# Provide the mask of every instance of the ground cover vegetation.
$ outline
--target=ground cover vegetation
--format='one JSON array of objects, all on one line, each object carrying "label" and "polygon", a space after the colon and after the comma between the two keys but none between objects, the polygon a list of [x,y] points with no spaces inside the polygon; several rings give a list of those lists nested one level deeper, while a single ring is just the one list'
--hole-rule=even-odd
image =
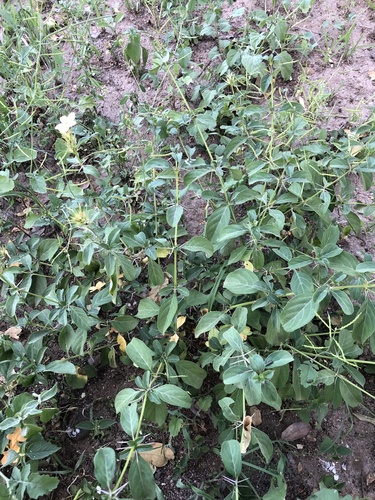
[{"label": "ground cover vegetation", "polygon": [[[124,96],[120,123],[115,125],[97,114],[102,97],[94,63],[99,54],[90,34],[91,25],[109,34],[127,12],[109,12],[104,2],[6,2],[0,9],[3,28],[0,57],[0,192],[4,216],[1,227],[0,444],[0,498],[7,499],[52,497],[62,478],[72,478],[64,499],[161,499],[166,493],[155,479],[151,465],[165,465],[173,456],[175,437],[192,444],[191,410],[207,416],[219,437],[213,449],[223,463],[211,485],[191,488],[193,498],[255,498],[278,499],[288,497],[283,447],[251,423],[257,404],[277,409],[292,407],[308,420],[313,411],[319,426],[330,409],[345,404],[349,411],[373,396],[366,388],[366,373],[373,373],[375,344],[374,260],[366,253],[361,261],[345,250],[345,239],[363,230],[363,216],[371,216],[374,208],[353,201],[353,175],[360,179],[364,190],[371,190],[375,165],[375,127],[373,119],[354,128],[332,133],[320,125],[319,108],[328,96],[324,93],[290,100],[282,90],[303,73],[304,61],[313,50],[322,50],[311,33],[296,33],[292,26],[309,13],[311,0],[273,2],[249,13],[246,25],[231,35],[231,23],[242,11],[233,9],[231,19],[222,17],[222,3],[196,0],[128,2],[128,11],[149,10],[159,31],[151,50],[146,48],[141,33],[133,30],[112,42],[111,49],[132,71],[140,93],[161,87],[175,99],[160,107],[138,102],[137,92]],[[97,434],[119,424],[126,439],[121,448],[99,444],[93,459],[93,481],[84,480],[61,462],[59,440],[52,427],[60,417],[58,393],[80,389],[100,377],[93,359],[115,372],[124,364],[134,376],[113,398],[116,420],[89,419],[79,428]],[[184,199],[200,198],[207,204],[201,234],[187,233]],[[194,62],[195,45],[202,39],[214,41],[206,66]],[[268,492],[258,492],[250,479],[254,469],[269,476]],[[339,498],[338,486],[324,484],[311,498]],[[150,444],[149,433],[156,428],[166,430],[167,442]],[[344,55],[352,50],[349,38],[337,41],[336,49]],[[74,72],[78,92],[72,98],[66,83]],[[175,483],[184,486],[175,472]],[[338,215],[347,222],[338,225]]]}]

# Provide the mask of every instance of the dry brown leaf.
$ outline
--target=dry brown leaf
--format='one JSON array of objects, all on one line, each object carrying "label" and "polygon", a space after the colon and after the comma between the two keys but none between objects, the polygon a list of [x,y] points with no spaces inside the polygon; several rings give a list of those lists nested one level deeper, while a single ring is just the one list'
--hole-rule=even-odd
[{"label": "dry brown leaf", "polygon": [[253,407],[250,407],[250,411],[252,418],[252,424],[253,426],[257,426],[261,425],[262,421],[262,418],[260,410],[255,406],[251,406]]},{"label": "dry brown leaf", "polygon": [[164,288],[169,284],[169,280],[168,276],[166,277],[165,278],[163,284],[158,286],[153,287],[147,295],[147,297],[156,303],[160,303],[161,298],[159,294],[160,290]]},{"label": "dry brown leaf", "polygon": [[368,72],[368,76],[370,77],[371,81],[375,81],[375,70],[372,70]]},{"label": "dry brown leaf", "polygon": [[19,335],[22,331],[22,328],[21,328],[13,326],[4,331],[5,332],[0,332],[0,334],[7,335],[11,338],[15,340],[17,340],[19,339]]},{"label": "dry brown leaf", "polygon": [[359,420],[371,423],[374,425],[375,425],[375,418],[371,417],[369,417],[365,415],[354,413],[354,414]]},{"label": "dry brown leaf", "polygon": [[367,485],[369,485],[375,482],[375,472],[372,472],[367,475],[366,481]]},{"label": "dry brown leaf", "polygon": [[304,438],[312,430],[311,426],[307,423],[303,422],[295,422],[287,427],[282,433],[280,438],[286,441],[294,441],[298,439]]},{"label": "dry brown leaf", "polygon": [[172,450],[161,443],[157,442],[147,444],[152,446],[152,450],[149,451],[139,452],[139,455],[147,462],[152,466],[157,467],[163,467],[167,464],[169,460],[174,460],[174,454]]},{"label": "dry brown leaf", "polygon": [[298,473],[301,473],[303,469],[303,467],[301,463],[299,462],[297,466],[297,469]]},{"label": "dry brown leaf", "polygon": [[251,440],[251,432],[252,418],[249,414],[244,417],[243,424],[243,429],[241,441],[241,452],[242,454],[246,453],[247,450]]}]

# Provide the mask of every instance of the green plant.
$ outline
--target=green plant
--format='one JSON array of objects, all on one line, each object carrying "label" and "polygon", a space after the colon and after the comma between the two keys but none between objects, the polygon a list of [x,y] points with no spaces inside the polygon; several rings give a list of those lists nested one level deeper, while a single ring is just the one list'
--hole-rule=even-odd
[{"label": "green plant", "polygon": [[[147,433],[157,427],[166,434],[160,451],[170,450],[180,433],[186,442],[186,453],[175,469],[182,472],[190,460],[208,451],[200,435],[193,435],[196,412],[208,419],[219,435],[214,448],[226,471],[212,479],[211,491],[191,485],[193,493],[217,499],[220,483],[229,484],[226,499],[258,494],[250,476],[254,470],[269,477],[265,499],[285,498],[284,457],[276,458],[277,443],[255,426],[249,437],[246,423],[252,407],[261,403],[278,411],[289,402],[306,413],[317,409],[320,424],[330,402],[336,409],[343,401],[349,409],[361,404],[368,393],[362,368],[375,364],[362,358],[364,347],[375,350],[374,262],[369,254],[361,261],[343,249],[342,242],[351,233],[359,234],[364,224],[353,207],[353,173],[361,179],[364,190],[371,190],[374,170],[375,131],[373,119],[350,131],[329,134],[316,121],[329,96],[322,85],[316,82],[317,97],[295,102],[278,91],[296,73],[295,54],[305,56],[315,47],[310,36],[289,33],[294,14],[284,2],[285,15],[278,9],[253,11],[235,39],[228,34],[232,28],[217,2],[165,2],[157,24],[171,27],[165,44],[157,40],[150,68],[145,72],[148,55],[138,31],[132,30],[123,52],[135,77],[172,90],[179,108],[140,103],[134,95],[125,97],[123,121],[118,128],[95,113],[101,96],[90,63],[98,48],[87,39],[89,20],[111,30],[117,20],[103,18],[99,3],[89,4],[95,18],[84,19],[84,3],[61,5],[75,16],[69,28],[81,81],[91,90],[75,106],[63,95],[53,100],[54,78],[63,78],[65,68],[56,35],[63,27],[48,31],[41,12],[4,6],[0,13],[6,24],[6,41],[0,69],[8,90],[0,99],[3,146],[0,195],[10,205],[23,208],[0,228],[6,236],[17,226],[17,236],[3,240],[0,259],[2,321],[26,332],[26,343],[5,333],[0,336],[1,412],[1,447],[6,467],[18,460],[9,476],[0,473],[4,498],[41,497],[58,486],[53,466],[43,476],[38,472],[39,460],[59,453],[58,447],[44,440],[45,425],[58,413],[54,397],[66,384],[77,390],[99,375],[91,359],[116,371],[120,363],[138,370],[133,383],[120,390],[114,400],[116,414],[126,438],[121,452],[108,443],[96,451],[93,461],[96,485],[83,480],[73,493],[75,499],[163,498],[145,455],[153,449]],[[206,202],[202,235],[187,234],[185,201],[192,193]],[[216,43],[208,56],[215,69],[194,62],[194,45],[204,36]],[[98,437],[113,421],[91,417],[78,425]],[[300,2],[296,8],[307,14],[312,2]],[[9,77],[16,70],[23,85],[15,86]],[[344,452],[333,443],[325,442],[325,451]],[[31,392],[36,383],[47,388],[39,394]],[[344,227],[335,220],[338,210],[346,221]]]}]

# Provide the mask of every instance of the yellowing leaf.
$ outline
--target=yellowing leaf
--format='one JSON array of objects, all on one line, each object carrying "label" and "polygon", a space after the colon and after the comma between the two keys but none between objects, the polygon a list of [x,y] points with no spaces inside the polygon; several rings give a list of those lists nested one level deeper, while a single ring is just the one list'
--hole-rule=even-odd
[{"label": "yellowing leaf", "polygon": [[170,337],[169,342],[176,342],[176,344],[179,340],[179,336],[176,332],[174,335]]},{"label": "yellowing leaf", "polygon": [[254,268],[253,264],[249,261],[244,261],[244,268],[253,272]]},{"label": "yellowing leaf", "polygon": [[241,452],[242,454],[246,453],[246,452],[251,440],[251,432],[252,418],[250,415],[246,415],[243,421],[243,429],[241,441]]},{"label": "yellowing leaf", "polygon": [[186,320],[186,316],[179,316],[177,319],[176,324],[176,328],[178,329],[184,324]]},{"label": "yellowing leaf", "polygon": [[246,341],[247,337],[248,336],[252,334],[251,330],[247,325],[242,332],[241,331],[240,335],[243,341]]},{"label": "yellowing leaf", "polygon": [[163,445],[163,443],[153,442],[155,443],[147,443],[152,446],[152,450],[149,451],[139,452],[139,455],[147,462],[151,465],[155,467],[162,467],[166,465],[169,460],[174,460],[174,455],[173,451],[169,448]]},{"label": "yellowing leaf", "polygon": [[156,248],[156,254],[158,258],[164,258],[168,256],[171,252],[172,249],[170,248],[160,247],[162,248]]},{"label": "yellowing leaf", "polygon": [[119,345],[120,351],[125,354],[126,350],[127,343],[124,337],[120,334],[118,334],[117,337],[117,342]]},{"label": "yellowing leaf", "polygon": [[349,147],[349,152],[351,156],[355,156],[360,153],[359,152],[363,150],[365,148],[361,145],[356,145],[350,148]]},{"label": "yellowing leaf", "polygon": [[97,284],[89,288],[89,291],[95,291],[100,290],[107,284],[104,282],[100,281],[96,283]]}]

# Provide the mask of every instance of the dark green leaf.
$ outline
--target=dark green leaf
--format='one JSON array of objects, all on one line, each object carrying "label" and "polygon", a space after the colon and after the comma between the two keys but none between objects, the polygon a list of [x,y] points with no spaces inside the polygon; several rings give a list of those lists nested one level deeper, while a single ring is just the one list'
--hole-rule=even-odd
[{"label": "dark green leaf", "polygon": [[286,332],[292,332],[306,325],[314,318],[318,308],[318,304],[313,299],[313,295],[310,293],[304,293],[290,300],[282,311],[280,317],[281,323]]},{"label": "dark green leaf", "polygon": [[214,328],[223,316],[223,313],[218,311],[213,311],[204,315],[200,320],[195,330],[195,337],[197,337],[203,333],[207,332]]},{"label": "dark green leaf", "polygon": [[126,353],[136,366],[145,370],[152,370],[153,364],[153,351],[141,340],[135,337],[131,341],[126,348]]},{"label": "dark green leaf", "polygon": [[222,445],[220,454],[225,468],[227,472],[235,478],[238,478],[241,473],[242,467],[242,461],[240,445],[239,441],[233,440],[226,440]]},{"label": "dark green leaf", "polygon": [[156,487],[153,472],[150,466],[140,455],[136,454],[131,464],[129,471],[129,482],[132,498],[135,500],[154,500],[156,496]]},{"label": "dark green leaf", "polygon": [[178,374],[181,378],[184,383],[197,389],[201,387],[203,381],[207,375],[206,371],[194,362],[186,360],[180,360],[176,365],[176,369]]},{"label": "dark green leaf", "polygon": [[44,475],[34,472],[29,475],[27,482],[27,492],[30,498],[34,500],[39,498],[50,493],[55,490],[59,483],[59,479],[43,474]]},{"label": "dark green leaf", "polygon": [[242,295],[254,293],[258,292],[260,290],[257,286],[259,280],[256,274],[251,271],[247,269],[238,269],[228,274],[224,282],[224,288],[228,289],[232,293],[236,295]]},{"label": "dark green leaf", "polygon": [[113,449],[108,447],[104,447],[99,449],[96,453],[94,457],[94,473],[97,480],[100,486],[110,492],[114,476],[116,467],[116,455]]},{"label": "dark green leaf", "polygon": [[52,372],[58,374],[71,374],[75,375],[76,373],[76,368],[74,364],[68,361],[62,360],[57,360],[52,362],[45,366],[45,371]]},{"label": "dark green leaf", "polygon": [[160,333],[164,334],[171,324],[176,314],[178,307],[178,302],[177,297],[174,292],[173,295],[162,302],[159,311],[157,322],[157,328]]},{"label": "dark green leaf", "polygon": [[197,252],[203,252],[205,253],[207,258],[211,257],[212,256],[214,252],[214,248],[211,242],[204,237],[200,236],[195,236],[182,246],[181,248],[186,251]]},{"label": "dark green leaf", "polygon": [[189,395],[186,391],[177,386],[169,384],[165,384],[153,390],[160,399],[168,404],[179,407],[186,408],[190,408],[192,403],[191,397]]}]

